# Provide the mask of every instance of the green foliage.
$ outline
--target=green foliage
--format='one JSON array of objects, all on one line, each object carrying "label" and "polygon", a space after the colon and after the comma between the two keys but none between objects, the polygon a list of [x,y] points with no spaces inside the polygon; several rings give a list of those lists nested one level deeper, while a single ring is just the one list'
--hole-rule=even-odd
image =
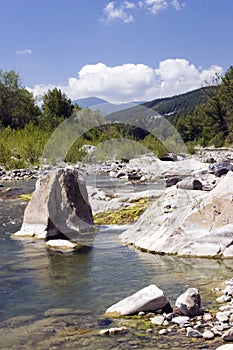
[{"label": "green foliage", "polygon": [[19,77],[12,69],[11,71],[7,72],[0,71],[0,126],[6,127],[9,126],[15,129],[19,129],[24,127],[27,123],[32,122],[36,123],[40,112],[39,108],[35,105],[35,101],[31,93],[28,92],[25,88],[21,87]]},{"label": "green foliage", "polygon": [[[69,118],[72,114],[73,108],[75,107],[71,104],[71,100],[67,98],[67,96],[59,89],[55,88],[52,90],[48,90],[48,92],[44,94],[43,98],[42,113],[40,120],[40,125],[45,128],[48,129],[48,128],[53,129],[57,127],[63,120]],[[77,111],[77,106],[75,108]]]},{"label": "green foliage", "polygon": [[154,153],[159,157],[160,157],[167,153],[167,149],[162,142],[157,139],[153,134],[149,134],[145,139],[140,142],[147,148]]},{"label": "green foliage", "polygon": [[27,124],[24,129],[20,130],[14,130],[9,127],[5,128],[0,131],[0,164],[6,167],[6,169],[19,168],[26,168],[33,165],[38,165],[40,162],[40,158],[42,154],[45,142],[50,137],[50,132],[46,131],[41,131],[39,127],[32,124]]},{"label": "green foliage", "polygon": [[185,142],[195,142],[204,146],[213,145],[216,147],[221,147],[225,145],[232,145],[233,141],[233,87],[233,67],[230,68],[222,79],[220,84],[216,87],[209,91],[208,100],[195,108],[192,112],[185,116],[179,115],[175,121],[175,126]]}]

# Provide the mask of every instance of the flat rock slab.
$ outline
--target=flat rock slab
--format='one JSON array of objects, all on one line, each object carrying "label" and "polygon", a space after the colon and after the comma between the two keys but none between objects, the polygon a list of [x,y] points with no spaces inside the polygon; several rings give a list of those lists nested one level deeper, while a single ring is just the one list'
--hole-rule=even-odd
[{"label": "flat rock slab", "polygon": [[233,172],[229,171],[218,183],[216,187],[209,192],[179,189],[172,187],[165,189],[158,200],[155,200],[153,204],[147,208],[134,225],[120,235],[120,238],[123,244],[129,244],[149,252],[166,254],[170,254],[187,257],[210,257],[233,258],[233,204],[232,200],[233,192]]},{"label": "flat rock slab", "polygon": [[79,248],[77,244],[67,240],[57,239],[58,240],[54,239],[51,240],[50,240],[45,243],[47,247],[52,249],[66,252],[73,251]]},{"label": "flat rock slab", "polygon": [[129,315],[136,314],[142,311],[147,312],[149,311],[154,312],[159,310],[163,310],[166,306],[171,309],[169,301],[165,295],[163,291],[153,284],[146,287],[142,289],[130,296],[122,300],[108,308],[106,312],[107,315],[124,316]]}]

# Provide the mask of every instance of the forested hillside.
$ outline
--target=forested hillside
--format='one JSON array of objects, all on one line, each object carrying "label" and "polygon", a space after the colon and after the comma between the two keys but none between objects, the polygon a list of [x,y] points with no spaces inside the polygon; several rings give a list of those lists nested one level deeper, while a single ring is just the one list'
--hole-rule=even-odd
[{"label": "forested hillside", "polygon": [[[176,142],[173,129],[169,127],[169,123],[163,122],[165,118],[174,125],[184,142],[192,148],[198,144],[205,146],[210,145],[219,146],[232,146],[233,140],[233,67],[230,68],[217,86],[200,89],[177,96],[150,101],[142,105],[108,115],[108,119],[112,123],[89,130],[77,139],[66,156],[65,162],[74,162],[82,158],[84,152],[81,148],[83,144],[91,144],[96,145],[109,139],[126,138],[136,141],[150,149],[160,156],[166,151],[166,143],[159,141],[154,132],[156,119],[156,128],[164,140],[169,143]],[[81,109],[77,104],[72,104],[70,99],[60,90],[56,88],[47,92],[41,99],[42,107],[38,107],[32,94],[25,88],[21,84],[19,76],[13,70],[8,72],[0,71],[0,165],[6,168],[23,168],[40,164],[40,159],[45,145],[50,136],[59,124]],[[165,117],[160,119],[151,117],[151,108]],[[94,112],[87,110],[87,118]]]},{"label": "forested hillside", "polygon": [[211,86],[209,87],[204,87],[190,92],[175,96],[171,97],[158,99],[147,102],[142,105],[146,107],[154,110],[164,116],[169,117],[172,121],[177,115],[184,116],[192,112],[194,108],[202,103],[206,102],[215,89],[215,87]]}]

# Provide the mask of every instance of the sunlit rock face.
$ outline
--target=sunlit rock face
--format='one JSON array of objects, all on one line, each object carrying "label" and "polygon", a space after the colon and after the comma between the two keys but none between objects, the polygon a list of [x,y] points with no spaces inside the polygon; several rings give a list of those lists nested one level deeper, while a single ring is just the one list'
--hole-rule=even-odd
[{"label": "sunlit rock face", "polygon": [[215,188],[209,192],[178,189],[173,187],[167,188],[155,202],[144,212],[135,225],[128,230],[122,233],[120,237],[124,244],[131,244],[141,249],[157,253],[173,254],[180,256],[219,257],[233,258],[233,174],[230,170],[219,182]]}]

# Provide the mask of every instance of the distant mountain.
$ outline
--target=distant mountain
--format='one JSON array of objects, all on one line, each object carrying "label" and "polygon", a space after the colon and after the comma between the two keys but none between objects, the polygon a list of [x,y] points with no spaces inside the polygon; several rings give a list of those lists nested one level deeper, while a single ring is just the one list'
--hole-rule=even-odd
[{"label": "distant mountain", "polygon": [[182,94],[169,97],[161,98],[157,99],[147,102],[139,102],[116,104],[112,104],[102,99],[95,97],[90,97],[73,101],[73,103],[77,103],[81,108],[90,107],[97,107],[109,120],[114,121],[120,121],[124,122],[130,116],[134,113],[139,111],[145,113],[145,109],[153,110],[171,121],[178,115],[180,116],[184,116],[192,112],[195,107],[201,104],[206,102],[215,87],[205,87]]},{"label": "distant mountain", "polygon": [[101,99],[97,97],[92,96],[92,97],[85,98],[79,99],[72,101],[73,104],[76,103],[82,108],[87,108],[92,106],[96,106],[96,105],[108,103],[106,100]]},{"label": "distant mountain", "polygon": [[[206,102],[209,98],[214,88],[215,87],[209,87],[205,88],[202,88],[183,94],[171,97],[156,99],[152,101],[144,103],[140,105],[129,105],[117,110],[112,109],[106,117],[106,119],[112,122],[127,124],[138,126],[143,129],[152,131],[156,129],[168,134],[173,132],[173,130],[168,122],[174,123],[177,117],[184,117],[191,113],[196,106]],[[166,118],[160,118],[160,116],[164,116]]]}]

